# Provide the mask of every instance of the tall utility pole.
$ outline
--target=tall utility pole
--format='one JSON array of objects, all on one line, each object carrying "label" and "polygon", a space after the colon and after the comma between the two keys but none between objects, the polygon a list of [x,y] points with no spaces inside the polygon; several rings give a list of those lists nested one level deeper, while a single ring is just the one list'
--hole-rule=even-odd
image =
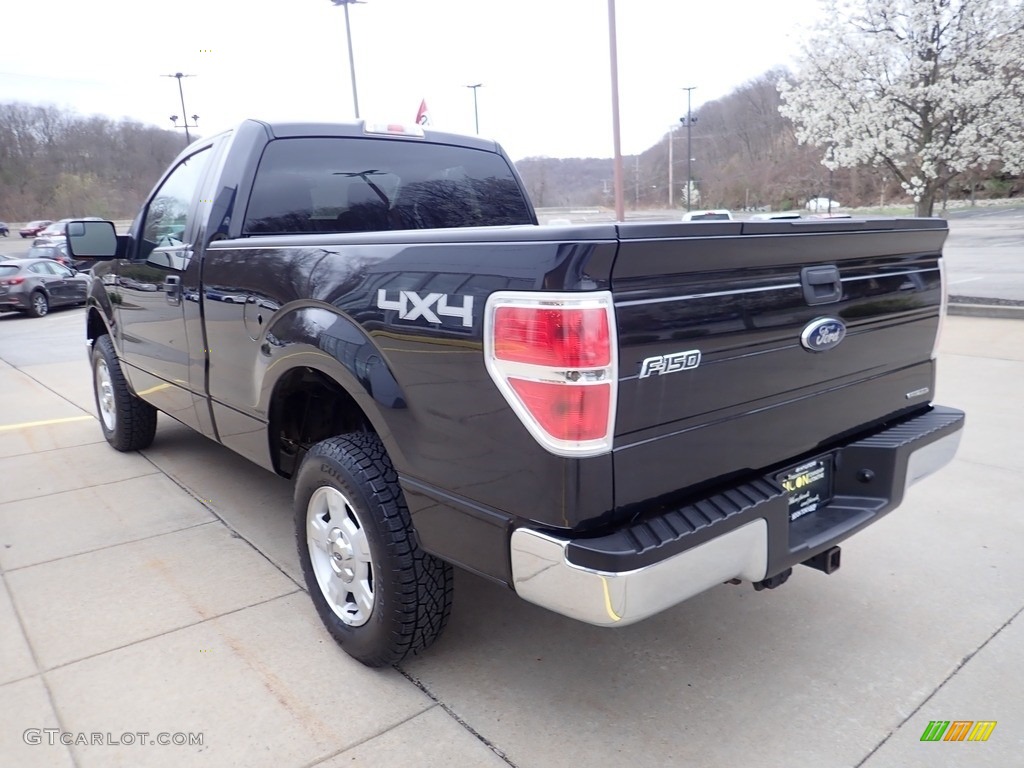
[{"label": "tall utility pole", "polygon": [[475,123],[475,131],[478,136],[479,134],[478,103],[477,98],[477,89],[482,87],[482,83],[473,84],[465,86],[473,90],[474,115]]},{"label": "tall utility pole", "polygon": [[609,32],[612,100],[613,140],[614,152],[613,169],[616,217],[616,221],[624,221],[623,178],[620,133],[617,61],[617,44],[614,0],[608,0]]},{"label": "tall utility pole", "polygon": [[[191,140],[189,130],[190,127],[199,127],[195,125],[190,126],[188,122],[188,114],[186,109],[183,95],[182,78],[191,77],[195,75],[186,75],[180,72],[170,75],[164,75],[162,76],[176,78],[178,82],[179,92],[182,110],[182,115],[183,119],[187,145],[191,144]],[[171,117],[172,122],[177,128],[176,116]],[[198,116],[193,116],[194,121],[198,119]]]},{"label": "tall utility pole", "polygon": [[680,120],[685,123],[687,132],[687,180],[686,199],[687,211],[691,211],[692,195],[692,162],[691,129],[692,123],[696,121],[692,118],[691,99],[691,93],[696,87],[692,86],[683,88],[687,93],[687,115],[685,119]]},{"label": "tall utility pole", "polygon": [[674,182],[673,177],[674,171],[673,167],[674,161],[673,157],[674,133],[674,126],[670,125],[668,137],[668,206],[670,210],[673,208],[673,186]]},{"label": "tall utility pole", "polygon": [[346,34],[351,77],[351,81],[354,111],[356,121],[360,118],[358,102],[356,74],[354,63],[354,59],[349,14],[349,5],[363,2],[363,0],[331,0],[334,6],[344,6],[345,18]]},{"label": "tall utility pole", "polygon": [[639,189],[640,167],[640,157],[638,154],[635,158],[635,171],[634,175],[635,193],[635,198],[634,209],[639,210]]}]

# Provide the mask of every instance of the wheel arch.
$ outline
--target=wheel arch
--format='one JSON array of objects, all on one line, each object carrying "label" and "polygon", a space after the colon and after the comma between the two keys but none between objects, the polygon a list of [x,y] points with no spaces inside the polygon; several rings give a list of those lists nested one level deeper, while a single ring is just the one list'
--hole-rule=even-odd
[{"label": "wheel arch", "polygon": [[267,415],[268,450],[275,471],[288,478],[293,475],[309,447],[320,440],[349,432],[367,431],[378,435],[396,466],[404,465],[404,458],[392,435],[388,422],[393,413],[407,408],[406,399],[389,364],[370,336],[349,318],[334,312],[331,324],[310,322],[309,312],[299,311],[288,315],[286,323],[275,323],[265,335],[261,348],[261,411]]},{"label": "wheel arch", "polygon": [[87,304],[86,331],[86,336],[87,340],[90,344],[95,342],[97,338],[103,335],[110,335],[113,342],[114,339],[111,330],[106,320],[96,306],[92,304]]}]

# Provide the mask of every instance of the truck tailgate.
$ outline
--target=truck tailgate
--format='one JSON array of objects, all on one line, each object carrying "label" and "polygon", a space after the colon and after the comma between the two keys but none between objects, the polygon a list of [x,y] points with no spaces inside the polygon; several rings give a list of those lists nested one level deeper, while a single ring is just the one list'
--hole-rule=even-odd
[{"label": "truck tailgate", "polygon": [[611,276],[618,327],[620,373],[614,460],[616,506],[620,508],[692,486],[703,487],[753,471],[762,471],[823,450],[841,437],[928,407],[935,377],[932,353],[942,310],[941,249],[948,232],[946,221],[930,219],[621,224],[621,243]]}]

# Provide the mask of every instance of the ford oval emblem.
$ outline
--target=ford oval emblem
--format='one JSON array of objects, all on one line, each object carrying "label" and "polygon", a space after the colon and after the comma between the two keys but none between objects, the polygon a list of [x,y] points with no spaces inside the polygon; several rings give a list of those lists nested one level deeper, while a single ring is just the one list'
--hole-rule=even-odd
[{"label": "ford oval emblem", "polygon": [[836,347],[845,337],[847,328],[841,320],[833,318],[821,318],[813,321],[806,326],[801,334],[801,343],[803,347],[812,352],[822,352]]}]

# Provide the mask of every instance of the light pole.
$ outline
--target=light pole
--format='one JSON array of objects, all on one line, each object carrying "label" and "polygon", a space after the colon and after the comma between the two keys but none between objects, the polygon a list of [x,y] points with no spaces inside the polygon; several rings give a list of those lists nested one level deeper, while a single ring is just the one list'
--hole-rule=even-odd
[{"label": "light pole", "polygon": [[673,195],[674,173],[673,164],[674,166],[674,151],[673,147],[674,143],[674,125],[669,125],[668,144],[668,206],[670,210],[673,208]]},{"label": "light pole", "polygon": [[618,77],[617,62],[617,40],[615,10],[615,0],[608,0],[609,36],[611,79],[611,96],[613,139],[613,171],[616,221],[624,221],[623,178],[619,113]]},{"label": "light pole", "polygon": [[182,127],[186,129],[186,134],[187,146],[191,143],[190,137],[188,133],[188,127],[197,128],[197,124],[199,117],[198,115],[192,115],[191,118],[194,123],[190,126],[188,123],[188,118],[185,118],[185,123],[181,126],[177,125],[178,115],[171,115],[169,119],[173,122],[175,128]]},{"label": "light pole", "polygon": [[[188,121],[187,112],[184,101],[182,83],[182,78],[191,77],[195,75],[186,75],[180,72],[170,75],[164,75],[162,76],[176,78],[178,82],[179,92],[184,122],[183,126],[185,130],[186,140],[187,145],[191,144],[191,140],[189,130],[190,127],[199,127],[196,125],[189,126]],[[171,116],[172,123],[177,127],[177,116]],[[199,117],[194,115],[192,121],[197,121]]]},{"label": "light pole", "polygon": [[355,119],[360,119],[357,92],[357,85],[352,42],[348,5],[364,2],[361,0],[330,0],[336,6],[343,6],[345,14],[346,35],[350,68],[352,91]]},{"label": "light pole", "polygon": [[640,186],[639,182],[640,170],[640,157],[638,154],[635,159],[634,185],[635,189],[634,210],[639,210],[639,203],[640,197],[639,192]]},{"label": "light pole", "polygon": [[692,183],[692,160],[691,137],[691,128],[692,124],[696,120],[692,117],[691,102],[691,93],[696,87],[692,86],[683,88],[687,93],[687,115],[685,119],[681,118],[680,121],[685,123],[687,132],[687,180],[686,199],[687,211],[691,211]]},{"label": "light pole", "polygon": [[478,136],[479,134],[478,103],[477,98],[477,89],[482,87],[482,83],[468,85],[465,87],[472,89],[473,93],[475,125],[475,131]]}]

